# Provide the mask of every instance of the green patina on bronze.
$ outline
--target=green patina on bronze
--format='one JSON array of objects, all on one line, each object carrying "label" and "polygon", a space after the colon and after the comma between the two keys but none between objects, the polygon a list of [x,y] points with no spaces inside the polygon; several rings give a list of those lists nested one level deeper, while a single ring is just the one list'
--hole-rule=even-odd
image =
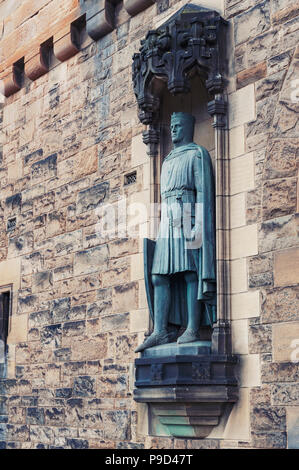
[{"label": "green patina on bronze", "polygon": [[[205,325],[212,326],[216,319],[216,272],[215,239],[215,197],[213,171],[210,155],[205,148],[193,142],[194,117],[187,113],[173,113],[171,121],[171,135],[174,148],[164,160],[161,175],[161,194],[162,206],[160,227],[152,258],[146,260],[146,282],[150,310],[154,323],[154,331],[136,351],[141,351],[150,347],[171,342],[177,340],[180,344],[199,340],[199,327]],[[187,330],[177,339],[178,331],[182,325]],[[153,287],[149,286],[150,281]]]}]

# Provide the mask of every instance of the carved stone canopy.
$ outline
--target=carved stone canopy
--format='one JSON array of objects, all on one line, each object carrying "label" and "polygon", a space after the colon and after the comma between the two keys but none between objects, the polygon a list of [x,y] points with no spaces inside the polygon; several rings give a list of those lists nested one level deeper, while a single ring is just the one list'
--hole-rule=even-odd
[{"label": "carved stone canopy", "polygon": [[[190,77],[196,72],[204,78],[206,88],[210,94],[215,96],[215,100],[210,102],[208,106],[210,114],[225,114],[225,104],[219,96],[222,92],[224,87],[223,70],[223,60],[224,56],[223,47],[225,41],[223,39],[224,29],[227,23],[217,12],[192,4],[187,4],[156,30],[150,30],[145,39],[141,41],[141,47],[139,53],[135,53],[133,57],[133,78],[134,90],[138,104],[140,122],[150,126],[151,135],[159,113],[161,92],[166,81],[169,92],[173,94],[186,93],[190,90],[189,81]],[[145,135],[145,141],[150,140],[150,136]]]}]

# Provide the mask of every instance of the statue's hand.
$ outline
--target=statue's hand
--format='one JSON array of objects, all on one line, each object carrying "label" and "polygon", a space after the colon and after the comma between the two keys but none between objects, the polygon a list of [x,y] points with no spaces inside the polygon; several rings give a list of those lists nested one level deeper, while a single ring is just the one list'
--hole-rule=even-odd
[{"label": "statue's hand", "polygon": [[202,226],[200,225],[196,225],[192,228],[191,232],[191,236],[190,239],[187,239],[187,248],[190,249],[197,249],[201,248],[202,244]]}]

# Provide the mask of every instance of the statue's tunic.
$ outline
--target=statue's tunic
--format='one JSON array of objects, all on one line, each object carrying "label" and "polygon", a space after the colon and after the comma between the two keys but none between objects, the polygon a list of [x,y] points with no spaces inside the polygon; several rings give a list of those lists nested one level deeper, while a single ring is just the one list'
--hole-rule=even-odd
[{"label": "statue's tunic", "polygon": [[[210,156],[206,149],[193,143],[173,149],[163,162],[161,176],[161,198],[162,202],[160,227],[156,243],[151,274],[158,274],[171,275],[187,271],[196,271],[198,276],[198,300],[204,301],[201,306],[203,315],[202,324],[212,324],[216,319],[216,306],[215,241],[214,184],[212,166]],[[186,308],[183,289],[184,283],[173,278],[178,285],[172,290],[173,296],[170,317],[172,323],[185,325],[186,321],[185,314]],[[198,214],[195,203],[202,203],[201,225],[202,235],[202,248],[190,248],[190,229],[195,226],[199,227]]]}]

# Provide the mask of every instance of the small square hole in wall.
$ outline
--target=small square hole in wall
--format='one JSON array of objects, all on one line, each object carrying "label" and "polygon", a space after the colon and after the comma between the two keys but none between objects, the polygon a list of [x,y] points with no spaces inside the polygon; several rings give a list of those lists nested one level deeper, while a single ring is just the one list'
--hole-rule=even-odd
[{"label": "small square hole in wall", "polygon": [[135,171],[126,175],[125,174],[124,185],[127,186],[136,183],[137,179],[137,172]]},{"label": "small square hole in wall", "polygon": [[7,222],[7,231],[9,232],[14,231],[16,227],[17,221],[16,217],[14,217],[10,219]]}]

